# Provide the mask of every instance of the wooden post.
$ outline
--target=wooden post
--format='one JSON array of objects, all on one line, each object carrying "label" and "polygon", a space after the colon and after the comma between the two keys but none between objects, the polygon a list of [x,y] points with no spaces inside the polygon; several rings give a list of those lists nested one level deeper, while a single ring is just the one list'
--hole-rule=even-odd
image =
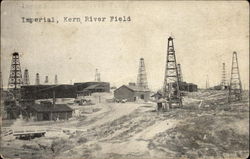
[{"label": "wooden post", "polygon": [[55,108],[55,104],[56,100],[55,95],[55,90],[53,90],[53,108]]}]

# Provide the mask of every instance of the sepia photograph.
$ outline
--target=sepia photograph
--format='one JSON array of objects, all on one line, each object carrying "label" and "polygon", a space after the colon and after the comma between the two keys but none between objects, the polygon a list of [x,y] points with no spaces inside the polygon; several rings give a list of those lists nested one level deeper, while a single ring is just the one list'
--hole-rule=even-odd
[{"label": "sepia photograph", "polygon": [[4,159],[161,159],[244,159],[249,158],[249,3],[244,1],[107,1],[27,1],[3,0],[1,4],[1,47],[0,58],[1,62],[0,77],[1,86],[0,145],[0,156]]}]

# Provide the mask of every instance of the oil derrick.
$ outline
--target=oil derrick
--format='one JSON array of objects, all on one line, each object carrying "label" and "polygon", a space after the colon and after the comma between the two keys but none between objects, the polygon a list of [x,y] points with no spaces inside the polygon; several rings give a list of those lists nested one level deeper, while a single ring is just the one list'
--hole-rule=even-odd
[{"label": "oil derrick", "polygon": [[54,83],[57,84],[58,84],[58,79],[56,74],[55,77]]},{"label": "oil derrick", "polygon": [[98,69],[96,69],[95,76],[95,80],[96,82],[100,82],[101,81],[100,76],[100,72],[99,74]]},{"label": "oil derrick", "polygon": [[39,74],[38,72],[36,75],[35,85],[40,85],[40,81]]},{"label": "oil derrick", "polygon": [[178,64],[177,66],[178,74],[180,82],[183,82],[183,77],[181,68],[181,64]]},{"label": "oil derrick", "polygon": [[23,85],[30,85],[29,75],[28,70],[29,69],[25,69],[24,72]]},{"label": "oil derrick", "polygon": [[206,89],[209,89],[209,78],[207,74],[206,81]]},{"label": "oil derrick", "polygon": [[180,80],[177,68],[176,58],[175,53],[173,39],[174,38],[170,37],[169,36],[168,41],[167,55],[166,62],[165,74],[163,90],[163,95],[167,100],[171,109],[173,103],[174,104],[178,104],[181,108],[182,106],[182,99],[181,94],[179,88],[179,84]]},{"label": "oil derrick", "polygon": [[237,54],[236,52],[233,52],[232,62],[231,75],[229,89],[228,103],[229,102],[240,100],[242,99],[242,85],[241,83],[239,70]]},{"label": "oil derrick", "polygon": [[8,89],[12,89],[17,90],[15,89],[21,88],[19,87],[23,84],[22,77],[21,67],[20,64],[19,53],[15,52],[12,55],[12,60],[10,74],[8,84]]},{"label": "oil derrick", "polygon": [[48,84],[49,83],[48,76],[45,76],[45,82],[43,83]]},{"label": "oil derrick", "polygon": [[222,63],[222,74],[221,78],[222,77],[221,82],[220,86],[221,84],[221,89],[226,89],[227,87],[226,76],[225,63]]},{"label": "oil derrick", "polygon": [[137,82],[137,86],[140,88],[148,89],[147,77],[146,72],[144,60],[143,58],[140,58],[139,68],[138,71]]}]

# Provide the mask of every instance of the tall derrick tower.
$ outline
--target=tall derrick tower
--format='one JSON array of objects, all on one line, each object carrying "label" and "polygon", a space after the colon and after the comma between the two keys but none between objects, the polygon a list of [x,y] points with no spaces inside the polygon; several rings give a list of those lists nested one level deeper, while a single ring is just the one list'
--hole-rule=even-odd
[{"label": "tall derrick tower", "polygon": [[35,85],[40,85],[40,80],[39,73],[36,73],[36,76]]},{"label": "tall derrick tower", "polygon": [[100,82],[101,81],[100,72],[99,74],[98,69],[96,69],[95,76],[95,80],[96,82]]},{"label": "tall derrick tower", "polygon": [[139,68],[138,70],[137,81],[137,85],[139,88],[143,88],[148,89],[147,77],[146,72],[144,60],[143,58],[140,58]]},{"label": "tall derrick tower", "polygon": [[45,76],[45,82],[43,83],[48,84],[49,82],[48,76]]},{"label": "tall derrick tower", "polygon": [[171,108],[172,104],[178,104],[181,108],[182,106],[182,99],[179,87],[180,78],[178,73],[176,59],[174,47],[173,38],[169,36],[168,41],[167,56],[166,60],[166,64],[164,82],[163,91],[163,95],[167,100]]},{"label": "tall derrick tower", "polygon": [[222,63],[222,75],[221,84],[220,84],[222,89],[227,89],[226,73],[225,64],[225,63]]},{"label": "tall derrick tower", "polygon": [[22,75],[20,63],[19,54],[18,52],[14,52],[12,55],[12,61],[11,66],[9,79],[8,84],[8,89],[12,89],[16,90],[16,89],[20,88],[23,83],[22,79]]},{"label": "tall derrick tower", "polygon": [[30,85],[29,74],[28,69],[25,69],[24,71],[23,84],[24,85]]},{"label": "tall derrick tower", "polygon": [[207,74],[206,79],[206,89],[209,89],[210,85],[209,87],[209,78]]},{"label": "tall derrick tower", "polygon": [[231,75],[229,88],[229,92],[228,101],[229,103],[236,100],[241,100],[242,98],[242,86],[240,77],[238,61],[237,54],[236,52],[233,52],[232,62]]},{"label": "tall derrick tower", "polygon": [[56,74],[55,77],[54,84],[58,85],[56,84],[58,84],[58,79]]},{"label": "tall derrick tower", "polygon": [[178,64],[177,66],[178,74],[180,82],[183,82],[183,77],[181,68],[181,64]]}]

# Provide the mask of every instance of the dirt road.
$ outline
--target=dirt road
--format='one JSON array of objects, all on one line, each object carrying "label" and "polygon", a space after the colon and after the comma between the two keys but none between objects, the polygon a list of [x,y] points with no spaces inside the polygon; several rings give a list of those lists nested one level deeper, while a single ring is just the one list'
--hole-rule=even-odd
[{"label": "dirt road", "polygon": [[[160,113],[155,112],[155,103],[110,103],[104,102],[97,104],[91,108],[85,107],[80,108],[84,113],[88,109],[99,109],[96,112],[86,113],[74,120],[62,122],[44,123],[40,125],[53,127],[58,129],[50,132],[43,138],[37,138],[31,141],[9,140],[5,140],[3,144],[4,154],[8,156],[13,153],[22,158],[35,158],[33,157],[46,158],[118,158],[167,158],[171,159],[184,157],[185,158],[233,158],[244,158],[249,152],[249,111],[247,94],[245,95],[243,101],[230,104],[226,103],[226,99],[225,92],[208,92],[204,91],[190,94],[184,98],[184,109],[173,109],[168,112]],[[67,134],[62,130],[70,130]]]}]

